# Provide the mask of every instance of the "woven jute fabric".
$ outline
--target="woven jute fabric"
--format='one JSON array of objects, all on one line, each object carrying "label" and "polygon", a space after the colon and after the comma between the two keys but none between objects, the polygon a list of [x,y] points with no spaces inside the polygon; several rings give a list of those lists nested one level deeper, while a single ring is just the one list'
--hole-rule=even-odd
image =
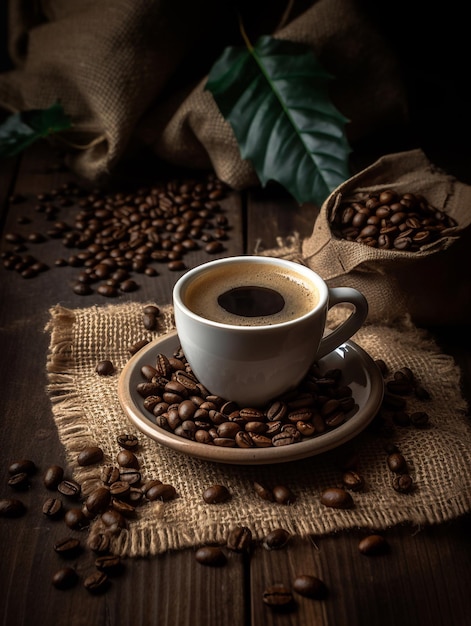
[{"label": "woven jute fabric", "polygon": [[[221,3],[214,0],[80,0],[46,0],[31,3],[9,0],[9,51],[15,67],[0,76],[0,106],[12,112],[49,107],[58,99],[73,122],[72,130],[62,136],[61,148],[67,152],[70,166],[86,178],[97,180],[108,175],[124,155],[133,156],[137,146],[148,145],[160,158],[177,165],[194,168],[212,168],[224,182],[238,189],[257,183],[257,178],[251,164],[241,158],[236,139],[229,123],[224,120],[212,96],[205,88],[209,71],[227,45],[245,45],[238,30],[237,9],[242,4],[242,16],[247,32],[252,32],[254,22],[265,17],[264,21],[276,24],[279,17],[272,3]],[[263,29],[260,33],[305,44],[311,48],[325,68],[335,78],[331,85],[331,97],[338,109],[349,119],[348,136],[351,141],[386,126],[403,123],[408,115],[405,93],[395,57],[358,0],[317,0],[299,16],[295,13],[274,33]]]},{"label": "woven jute fabric", "polygon": [[[120,373],[130,357],[128,347],[143,339],[152,340],[174,328],[172,305],[162,304],[159,330],[151,332],[143,329],[141,303],[125,303],[71,310],[58,305],[51,309],[47,330],[51,334],[47,367],[52,408],[59,435],[66,452],[72,476],[81,483],[85,494],[96,486],[103,465],[116,465],[117,435],[124,432],[136,434],[140,441],[138,456],[144,479],[157,478],[176,487],[177,496],[174,500],[149,502],[138,508],[138,517],[114,539],[113,550],[122,555],[135,556],[158,554],[168,550],[192,547],[208,542],[225,543],[228,531],[236,524],[248,526],[257,540],[277,526],[301,536],[328,534],[342,529],[365,528],[379,530],[406,523],[418,526],[448,521],[471,510],[471,431],[466,404],[460,392],[460,372],[451,357],[440,352],[433,340],[406,320],[398,327],[367,324],[352,338],[374,358],[383,358],[391,371],[408,365],[433,396],[430,402],[408,399],[409,410],[426,410],[430,417],[430,428],[398,427],[388,437],[369,428],[339,449],[298,461],[270,465],[248,466],[220,464],[196,459],[164,447],[136,430],[128,419],[119,402],[117,390]],[[365,490],[353,494],[355,506],[349,510],[331,509],[320,503],[320,495],[324,488],[341,485],[340,456],[357,455],[358,470],[365,478]],[[386,463],[385,441],[395,442],[407,460],[416,488],[410,494],[400,494],[391,487],[393,476]],[[272,487],[280,483],[290,488],[296,496],[295,503],[284,505],[263,500],[254,492],[254,480]],[[77,461],[78,452],[88,445],[100,445],[106,456],[99,466],[81,467]],[[224,484],[233,495],[229,502],[213,505],[206,504],[202,497],[204,489],[215,484]],[[117,369],[113,376],[99,376],[95,370],[97,362],[110,359]],[[337,324],[344,313],[330,315],[329,326]],[[94,521],[90,533],[100,531],[100,521]]]},{"label": "woven jute fabric", "polygon": [[[471,282],[467,277],[471,239],[471,187],[436,166],[420,148],[403,152],[387,154],[337,187],[324,202],[314,223],[312,234],[302,242],[302,261],[322,276],[330,286],[350,286],[360,290],[369,300],[369,321],[392,322],[408,313],[418,325],[425,326],[468,322],[468,312],[471,305]],[[457,227],[433,243],[423,246],[419,251],[413,252],[378,248],[336,237],[331,231],[331,223],[342,203],[366,199],[369,194],[378,194],[387,189],[392,189],[401,194],[410,193],[422,195],[432,207],[449,215],[457,222]]]}]

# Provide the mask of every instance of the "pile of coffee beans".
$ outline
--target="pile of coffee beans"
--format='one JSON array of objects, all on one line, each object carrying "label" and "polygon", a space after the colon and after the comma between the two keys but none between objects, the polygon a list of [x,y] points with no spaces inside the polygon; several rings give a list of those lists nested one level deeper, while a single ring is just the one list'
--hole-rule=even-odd
[{"label": "pile of coffee beans", "polygon": [[412,193],[399,193],[392,189],[370,194],[341,202],[331,221],[331,230],[336,237],[363,244],[380,249],[413,252],[421,250],[423,246],[428,245],[443,237],[457,232],[457,222],[443,210],[433,207],[423,195]]},{"label": "pile of coffee beans", "polygon": [[[158,276],[157,266],[166,266],[169,271],[180,271],[186,269],[184,258],[189,251],[202,248],[208,254],[222,253],[230,228],[229,222],[219,202],[227,195],[227,187],[212,172],[202,179],[173,179],[134,191],[109,193],[98,189],[88,190],[74,183],[66,183],[61,188],[37,195],[35,210],[46,217],[50,223],[42,232],[26,230],[32,219],[23,217],[18,231],[5,233],[5,240],[11,248],[2,254],[4,268],[15,271],[25,279],[35,278],[49,269],[48,265],[29,252],[30,247],[52,239],[59,239],[70,254],[55,260],[55,267],[76,267],[78,272],[72,286],[74,292],[79,295],[88,295],[95,292],[106,297],[115,297],[123,293],[133,291],[139,287],[135,275]],[[65,207],[69,216],[75,210],[72,222],[61,220],[59,214]],[[30,203],[27,198],[16,196],[9,200],[15,203]]]},{"label": "pile of coffee beans", "polygon": [[324,433],[341,425],[348,419],[355,404],[351,388],[341,383],[342,371],[338,368],[322,371],[314,364],[298,388],[269,403],[264,408],[239,407],[236,403],[211,394],[195,377],[180,347],[169,357],[161,353],[157,355],[155,362],[141,366],[142,381],[137,384],[136,390],[143,400],[143,408],[160,428],[195,442],[223,447],[256,448],[278,447],[296,443]]}]

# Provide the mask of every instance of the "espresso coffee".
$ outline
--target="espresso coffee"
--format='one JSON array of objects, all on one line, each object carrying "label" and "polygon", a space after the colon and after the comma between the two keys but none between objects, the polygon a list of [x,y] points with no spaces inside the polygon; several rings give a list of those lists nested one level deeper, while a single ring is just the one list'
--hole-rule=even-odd
[{"label": "espresso coffee", "polygon": [[259,264],[255,262],[241,262],[215,268],[196,277],[187,287],[184,294],[184,302],[189,309],[201,317],[220,323],[241,326],[259,326],[279,324],[302,317],[316,307],[319,301],[319,296],[316,286],[306,278],[292,270],[274,265]]}]

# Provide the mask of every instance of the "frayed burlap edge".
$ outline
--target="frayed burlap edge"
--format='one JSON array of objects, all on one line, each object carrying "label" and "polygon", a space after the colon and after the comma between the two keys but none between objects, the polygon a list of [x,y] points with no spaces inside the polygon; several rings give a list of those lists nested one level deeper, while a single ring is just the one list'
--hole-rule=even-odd
[{"label": "frayed burlap edge", "polygon": [[[158,332],[146,333],[139,329],[142,304],[130,303],[72,310],[59,306],[53,307],[47,329],[52,334],[47,366],[53,413],[73,477],[81,482],[84,497],[98,484],[102,464],[115,464],[117,431],[135,432],[141,440],[140,461],[144,475],[175,484],[178,496],[173,502],[154,502],[138,508],[138,519],[113,540],[113,550],[121,555],[140,556],[196,546],[207,542],[224,543],[230,528],[237,524],[249,525],[255,538],[260,539],[276,526],[284,526],[289,532],[303,536],[332,533],[339,530],[359,527],[382,529],[404,523],[422,525],[446,522],[471,510],[471,484],[468,471],[471,456],[469,443],[471,432],[466,416],[467,407],[459,392],[459,371],[450,357],[440,353],[433,341],[405,319],[401,329],[367,325],[354,339],[375,358],[382,358],[386,346],[394,344],[387,357],[392,368],[401,366],[409,345],[414,353],[414,365],[422,371],[425,384],[441,395],[431,409],[433,429],[422,432],[405,429],[398,432],[395,440],[409,461],[418,489],[414,494],[396,494],[391,487],[391,474],[387,471],[381,440],[367,432],[362,433],[348,449],[353,446],[362,459],[361,472],[365,475],[368,487],[365,491],[354,495],[355,509],[346,511],[329,509],[320,504],[319,496],[324,487],[339,484],[338,451],[291,463],[269,466],[225,466],[183,456],[148,439],[131,427],[117,401],[117,383],[120,371],[129,358],[128,345],[145,337],[154,338],[174,328],[171,306],[162,307],[163,315]],[[273,485],[279,483],[288,485],[298,497],[289,507],[263,501],[253,492],[253,480]],[[226,484],[233,495],[231,502],[213,506],[206,505],[200,498],[204,487],[217,483]],[[85,468],[78,466],[77,455],[84,445],[101,444],[106,456],[100,467]],[[117,363],[117,374],[111,377],[97,377],[92,370],[93,365],[107,353]],[[102,530],[102,522],[93,522],[89,536]],[[116,331],[121,335],[121,342],[116,342]]]}]

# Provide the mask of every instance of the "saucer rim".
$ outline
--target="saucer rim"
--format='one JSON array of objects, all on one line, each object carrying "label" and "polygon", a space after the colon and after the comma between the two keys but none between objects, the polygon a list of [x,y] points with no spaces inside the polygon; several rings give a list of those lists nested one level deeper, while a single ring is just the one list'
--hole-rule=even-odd
[{"label": "saucer rim", "polygon": [[[338,447],[352,439],[365,429],[375,416],[382,403],[384,391],[384,382],[381,372],[367,352],[352,340],[347,341],[331,353],[321,359],[320,363],[330,363],[329,367],[334,366],[331,362],[343,358],[357,359],[369,383],[370,390],[369,395],[365,387],[366,401],[357,407],[357,412],[341,425],[320,435],[286,446],[263,448],[226,448],[188,440],[162,429],[152,422],[145,409],[141,408],[137,402],[142,400],[135,388],[137,384],[136,379],[142,366],[152,361],[151,353],[155,352],[155,356],[160,352],[170,356],[179,345],[177,331],[173,330],[154,339],[132,356],[121,371],[118,382],[118,399],[123,410],[130,422],[141,432],[163,446],[202,460],[221,463],[245,465],[273,464],[298,460],[321,454]],[[342,350],[343,357],[339,356]]]}]

